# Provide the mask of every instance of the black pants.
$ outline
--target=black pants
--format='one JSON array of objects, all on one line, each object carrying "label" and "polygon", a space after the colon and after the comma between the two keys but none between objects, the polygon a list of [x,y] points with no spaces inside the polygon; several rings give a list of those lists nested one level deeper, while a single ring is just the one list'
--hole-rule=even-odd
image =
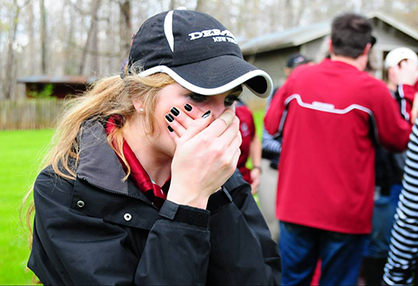
[{"label": "black pants", "polygon": [[362,275],[365,280],[366,285],[382,285],[382,281],[384,270],[383,270],[385,265],[387,261],[387,258],[378,258],[364,257],[362,265]]}]

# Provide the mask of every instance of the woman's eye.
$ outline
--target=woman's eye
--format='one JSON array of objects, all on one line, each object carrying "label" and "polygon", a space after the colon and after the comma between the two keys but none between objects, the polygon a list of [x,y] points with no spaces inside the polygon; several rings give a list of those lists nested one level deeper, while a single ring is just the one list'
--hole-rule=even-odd
[{"label": "woman's eye", "polygon": [[238,100],[238,97],[236,96],[229,96],[225,98],[225,106],[231,106],[235,103],[234,102]]},{"label": "woman's eye", "polygon": [[189,98],[193,101],[197,103],[205,102],[208,98],[209,97],[200,94],[192,93],[193,94],[189,94]]}]

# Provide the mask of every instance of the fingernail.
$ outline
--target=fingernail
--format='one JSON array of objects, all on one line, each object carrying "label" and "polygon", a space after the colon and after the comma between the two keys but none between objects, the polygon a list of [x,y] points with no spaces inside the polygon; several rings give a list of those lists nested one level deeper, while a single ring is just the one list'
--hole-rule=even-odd
[{"label": "fingernail", "polygon": [[168,130],[171,132],[173,132],[174,131],[172,127],[171,126],[167,126]]},{"label": "fingernail", "polygon": [[211,111],[209,110],[201,116],[203,117],[201,118],[207,118],[211,113]]},{"label": "fingernail", "polygon": [[184,107],[185,110],[189,112],[192,110],[192,106],[188,104],[185,104]]},{"label": "fingernail", "polygon": [[170,114],[166,114],[165,117],[168,122],[173,122],[174,120],[174,119]]},{"label": "fingernail", "polygon": [[171,112],[174,116],[178,116],[180,114],[179,110],[175,107],[174,107],[170,110]]}]

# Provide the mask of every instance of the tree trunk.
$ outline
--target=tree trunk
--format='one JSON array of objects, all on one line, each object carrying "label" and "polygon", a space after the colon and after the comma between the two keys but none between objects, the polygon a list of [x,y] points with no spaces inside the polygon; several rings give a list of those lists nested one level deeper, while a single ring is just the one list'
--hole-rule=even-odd
[{"label": "tree trunk", "polygon": [[196,3],[195,11],[204,12],[204,1],[202,0],[197,0]]},{"label": "tree trunk", "polygon": [[[4,86],[3,88],[4,79],[4,75],[5,73],[3,68],[0,68],[0,100],[3,99],[3,94]],[[5,33],[0,33],[0,47],[4,50],[5,50],[5,48],[1,43],[3,43],[3,38]],[[1,55],[0,58],[0,67],[3,67],[4,58]],[[6,10],[4,6],[0,6],[0,14],[3,15],[4,15],[3,9],[4,10]]]},{"label": "tree trunk", "polygon": [[30,58],[29,65],[29,74],[34,76],[36,68],[35,63],[36,63],[35,58],[35,47],[34,49],[35,41],[34,23],[35,21],[33,9],[33,3],[28,4],[28,10],[27,12],[28,16],[26,25],[28,30],[29,36],[29,44],[28,42],[29,48],[29,60]]},{"label": "tree trunk", "polygon": [[98,43],[98,9],[95,9],[92,13],[92,23],[91,21],[92,28],[92,32],[90,50],[96,52],[96,53],[91,55],[91,70],[95,73],[99,72],[99,58],[98,54],[99,50]]},{"label": "tree trunk", "polygon": [[12,23],[12,26],[9,32],[9,39],[7,55],[5,70],[4,87],[4,99],[14,99],[13,93],[15,82],[13,69],[15,68],[15,56],[13,48],[16,38],[16,34],[21,7],[19,7],[16,0],[14,2],[15,10]]},{"label": "tree trunk", "polygon": [[128,56],[129,51],[131,43],[132,35],[131,12],[131,7],[130,0],[124,0],[119,4],[120,10],[120,21],[119,25],[120,33],[120,51],[122,59],[120,60],[122,60]]},{"label": "tree trunk", "polygon": [[293,19],[293,13],[292,0],[284,0],[284,9],[283,9],[285,14],[284,17],[284,28],[287,29],[292,28],[293,24],[292,25]]},{"label": "tree trunk", "polygon": [[68,4],[68,0],[66,0],[65,3],[64,9],[68,9],[68,12],[70,16],[69,27],[67,28],[66,37],[66,42],[64,52],[64,74],[69,75],[75,74],[76,69],[77,65],[75,62],[73,54],[74,54],[73,50],[74,30],[74,25],[75,18],[74,13],[72,7]]},{"label": "tree trunk", "polygon": [[175,5],[177,5],[175,0],[170,0],[169,10],[173,10],[177,8],[177,6]]},{"label": "tree trunk", "polygon": [[41,39],[41,68],[42,74],[47,74],[47,47],[46,43],[47,39],[46,40],[47,34],[47,17],[45,5],[44,0],[40,0],[40,5],[41,25],[40,37]]},{"label": "tree trunk", "polygon": [[85,66],[90,42],[94,32],[95,28],[94,22],[97,22],[97,17],[93,16],[98,14],[97,13],[98,8],[99,9],[101,2],[101,0],[96,0],[91,2],[91,12],[92,18],[91,16],[90,27],[89,29],[87,38],[83,49],[82,54],[81,60],[79,68],[79,75],[83,75],[84,73]]},{"label": "tree trunk", "polygon": [[301,25],[302,16],[304,15],[307,6],[308,7],[310,3],[310,1],[302,0],[300,0],[300,4],[298,7],[298,9],[295,14],[296,16],[294,17],[293,26],[296,27]]}]

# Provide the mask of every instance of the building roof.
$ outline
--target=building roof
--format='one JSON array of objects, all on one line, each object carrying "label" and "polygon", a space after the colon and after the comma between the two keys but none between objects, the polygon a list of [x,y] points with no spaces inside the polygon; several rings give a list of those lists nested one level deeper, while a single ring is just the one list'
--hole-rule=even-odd
[{"label": "building roof", "polygon": [[406,24],[401,22],[397,19],[389,15],[382,12],[377,11],[369,14],[368,15],[369,19],[376,18],[377,18],[391,26],[404,33],[414,39],[418,41],[418,30]]},{"label": "building roof", "polygon": [[298,46],[329,34],[330,30],[330,21],[318,23],[312,25],[306,26],[290,29],[286,31],[268,34],[253,38],[241,44],[241,48],[243,55],[247,55],[265,52],[289,47]]},{"label": "building roof", "polygon": [[[248,55],[271,51],[291,47],[299,46],[325,36],[330,34],[331,30],[331,20],[318,23],[295,28],[282,32],[273,33],[264,35],[247,40],[240,45],[243,55],[247,56]],[[382,12],[374,12],[367,15],[369,19],[376,18],[384,22],[418,41],[418,31],[411,27],[398,21],[394,18]]]},{"label": "building roof", "polygon": [[87,84],[85,83],[90,84],[97,80],[97,78],[95,77],[79,76],[56,76],[52,77],[44,75],[39,75],[41,76],[35,76],[21,77],[17,78],[17,82],[20,83],[36,83],[49,84],[47,83],[56,84],[76,84],[80,83]]}]

